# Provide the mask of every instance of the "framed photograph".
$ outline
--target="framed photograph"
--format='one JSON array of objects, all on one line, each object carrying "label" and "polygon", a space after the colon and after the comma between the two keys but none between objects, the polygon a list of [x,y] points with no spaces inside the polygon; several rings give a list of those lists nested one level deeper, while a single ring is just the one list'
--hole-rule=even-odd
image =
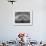
[{"label": "framed photograph", "polygon": [[28,26],[32,25],[32,11],[16,11],[15,14],[15,22],[14,20],[15,24],[15,25],[20,26],[26,26],[30,25]]}]

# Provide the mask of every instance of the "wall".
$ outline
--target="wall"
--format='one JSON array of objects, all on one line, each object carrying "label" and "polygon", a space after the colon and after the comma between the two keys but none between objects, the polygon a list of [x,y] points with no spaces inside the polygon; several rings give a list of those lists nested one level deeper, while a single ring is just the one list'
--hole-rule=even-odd
[{"label": "wall", "polygon": [[[30,34],[32,39],[37,40],[37,41],[44,40],[42,41],[46,40],[46,35],[45,37],[46,33],[46,1],[44,0],[17,0],[16,4],[15,2],[13,6],[10,2],[8,4],[7,0],[0,0],[0,40],[9,40],[13,39],[14,40],[17,36],[18,32],[25,32]],[[33,25],[31,26],[15,26],[13,21],[14,19],[14,15],[16,10],[33,10]]]}]

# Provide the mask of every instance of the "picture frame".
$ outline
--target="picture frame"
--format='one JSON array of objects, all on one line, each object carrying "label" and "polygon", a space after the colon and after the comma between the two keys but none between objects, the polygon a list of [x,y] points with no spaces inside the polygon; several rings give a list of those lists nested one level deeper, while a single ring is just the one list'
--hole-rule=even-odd
[{"label": "picture frame", "polygon": [[14,24],[17,26],[32,26],[33,22],[33,12],[29,10],[23,10],[25,11],[21,10],[17,10],[15,13],[15,19]]}]

